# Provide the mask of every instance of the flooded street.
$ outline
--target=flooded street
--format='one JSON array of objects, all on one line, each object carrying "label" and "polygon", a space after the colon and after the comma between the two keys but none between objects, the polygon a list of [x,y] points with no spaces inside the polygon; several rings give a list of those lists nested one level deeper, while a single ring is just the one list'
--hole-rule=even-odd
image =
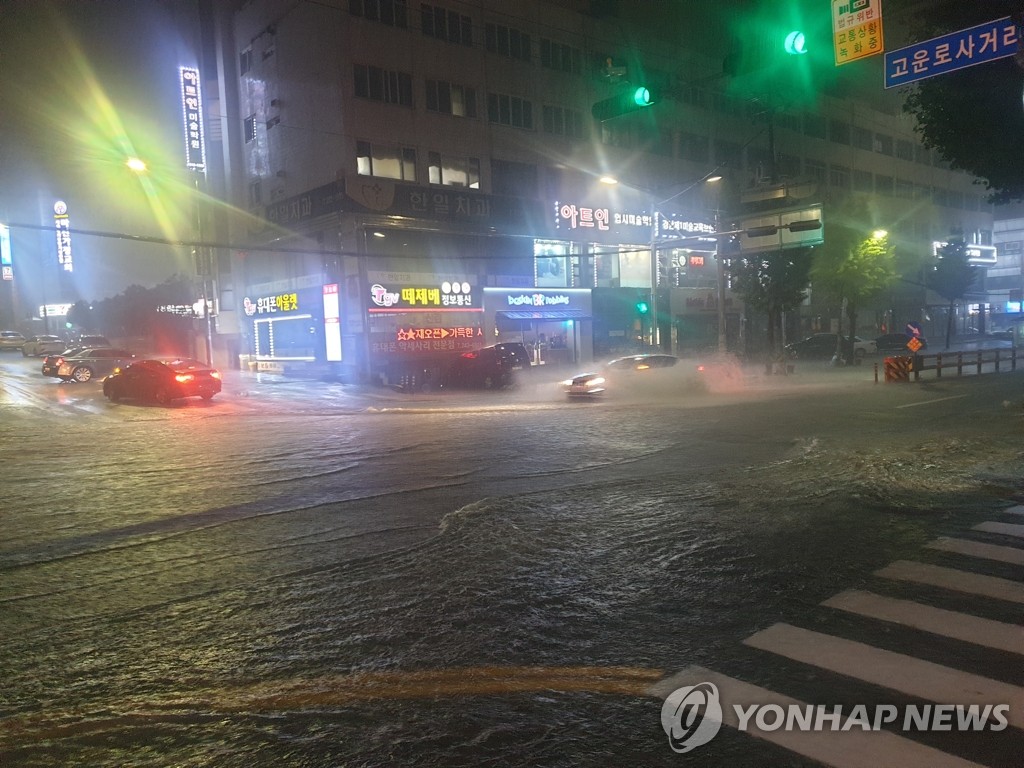
[{"label": "flooded street", "polygon": [[[971,529],[1021,490],[1021,375],[996,376],[944,391],[864,385],[749,392],[657,402],[566,403],[540,387],[514,393],[464,393],[406,398],[352,392],[338,385],[233,383],[218,399],[164,408],[108,404],[93,390],[67,391],[30,379],[17,361],[3,361],[0,412],[4,533],[0,545],[0,761],[5,765],[373,766],[380,765],[817,765],[816,761],[731,730],[685,759],[671,751],[659,720],[663,698],[649,692],[654,683],[692,664],[820,695],[857,696],[783,658],[769,665],[743,638],[782,619],[822,629],[820,602],[843,590],[870,583],[872,572],[895,560],[918,558],[930,540]],[[998,655],[967,654],[964,665],[1021,687],[1023,675]],[[1019,623],[1019,607],[995,601],[978,609],[991,619]],[[1017,730],[990,735],[994,766]],[[1018,580],[1020,569],[998,564],[975,569]],[[977,598],[949,596],[943,606],[966,610]]]}]

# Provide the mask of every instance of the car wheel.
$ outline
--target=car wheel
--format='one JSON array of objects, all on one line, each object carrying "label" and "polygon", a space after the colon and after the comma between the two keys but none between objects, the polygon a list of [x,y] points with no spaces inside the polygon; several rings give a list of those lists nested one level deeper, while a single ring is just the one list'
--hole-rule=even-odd
[{"label": "car wheel", "polygon": [[494,381],[493,377],[489,375],[485,375],[482,380],[482,384],[484,389],[492,389],[494,385]]},{"label": "car wheel", "polygon": [[110,387],[108,393],[107,391],[107,396],[110,401],[115,403],[120,401],[121,396],[116,387]]},{"label": "car wheel", "polygon": [[207,401],[211,400],[214,396],[214,392],[204,392],[200,395],[203,400]]},{"label": "car wheel", "polygon": [[85,366],[81,366],[73,371],[71,378],[78,383],[85,383],[89,381],[93,378],[93,371],[89,368]]},{"label": "car wheel", "polygon": [[154,400],[161,405],[167,405],[172,401],[168,391],[165,388],[161,387],[154,392]]}]

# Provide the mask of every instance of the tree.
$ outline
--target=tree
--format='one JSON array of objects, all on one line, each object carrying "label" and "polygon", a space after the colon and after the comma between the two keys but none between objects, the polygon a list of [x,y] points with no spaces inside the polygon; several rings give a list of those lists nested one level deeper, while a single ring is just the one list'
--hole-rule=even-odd
[{"label": "tree", "polygon": [[945,348],[950,349],[956,301],[965,296],[977,278],[978,269],[969,264],[966,242],[961,237],[953,239],[939,249],[934,263],[930,271],[926,272],[925,282],[928,287],[949,302],[947,314],[946,340]]},{"label": "tree", "polygon": [[[878,231],[866,237],[862,234],[867,228],[866,224],[858,227],[843,223],[826,226],[825,243],[816,251],[811,273],[812,285],[845,305],[851,342],[838,352],[849,363],[855,362],[852,337],[856,333],[858,309],[896,282],[898,276],[895,251],[886,232]],[[843,337],[841,316],[838,337]]]},{"label": "tree", "polygon": [[812,258],[810,248],[798,248],[762,254],[755,254],[733,260],[730,272],[735,292],[752,308],[765,313],[768,319],[767,342],[770,358],[776,358],[783,354],[779,344],[783,313],[794,310],[805,300]]},{"label": "tree", "polygon": [[[937,150],[953,168],[964,170],[985,180],[993,203],[1005,203],[1024,199],[1024,153],[1020,153],[1020,138],[1024,133],[1024,110],[1020,107],[1024,73],[1013,56],[923,80],[913,85],[903,108],[916,118],[923,146]],[[929,4],[926,10],[916,14],[912,30],[912,40],[920,41],[1022,12],[1020,0],[989,0],[983,3],[965,2],[961,0],[941,0]]]}]

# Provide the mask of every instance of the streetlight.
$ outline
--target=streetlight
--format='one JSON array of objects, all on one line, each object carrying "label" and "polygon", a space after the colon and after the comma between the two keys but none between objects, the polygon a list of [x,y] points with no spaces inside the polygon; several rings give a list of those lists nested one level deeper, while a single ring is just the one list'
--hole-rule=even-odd
[{"label": "streetlight", "polygon": [[147,165],[144,161],[139,158],[133,156],[126,160],[126,166],[136,174],[140,174],[144,173],[148,170]]}]

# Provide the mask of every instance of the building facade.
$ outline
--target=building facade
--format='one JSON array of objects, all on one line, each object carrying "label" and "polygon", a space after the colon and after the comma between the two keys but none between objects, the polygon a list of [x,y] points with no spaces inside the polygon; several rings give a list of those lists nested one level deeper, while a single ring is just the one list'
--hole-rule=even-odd
[{"label": "building facade", "polygon": [[[403,0],[327,0],[317,3],[250,0],[229,16],[219,76],[238,107],[237,124],[226,129],[235,206],[249,212],[244,231],[232,231],[231,242],[249,244],[232,254],[233,293],[219,298],[238,313],[236,345],[248,364],[266,370],[325,373],[350,379],[389,382],[411,370],[437,369],[459,351],[514,338],[565,364],[654,345],[679,353],[716,347],[722,321],[729,350],[746,354],[757,347],[757,323],[722,278],[732,244],[714,235],[763,207],[820,205],[826,220],[858,207],[892,234],[907,279],[862,314],[862,333],[926,319],[930,300],[917,278],[933,243],[956,228],[972,242],[992,244],[992,215],[972,177],[951,170],[917,142],[911,119],[899,111],[898,94],[852,99],[817,93],[812,102],[766,101],[723,74],[722,45],[708,44],[716,29],[691,30],[692,50],[623,14],[601,13],[611,4],[563,1],[408,3]],[[642,84],[650,84],[656,103],[603,121],[593,119],[592,106]],[[794,333],[830,324],[840,312],[811,289],[809,304],[794,322]],[[487,297],[537,302],[494,309]]]}]

